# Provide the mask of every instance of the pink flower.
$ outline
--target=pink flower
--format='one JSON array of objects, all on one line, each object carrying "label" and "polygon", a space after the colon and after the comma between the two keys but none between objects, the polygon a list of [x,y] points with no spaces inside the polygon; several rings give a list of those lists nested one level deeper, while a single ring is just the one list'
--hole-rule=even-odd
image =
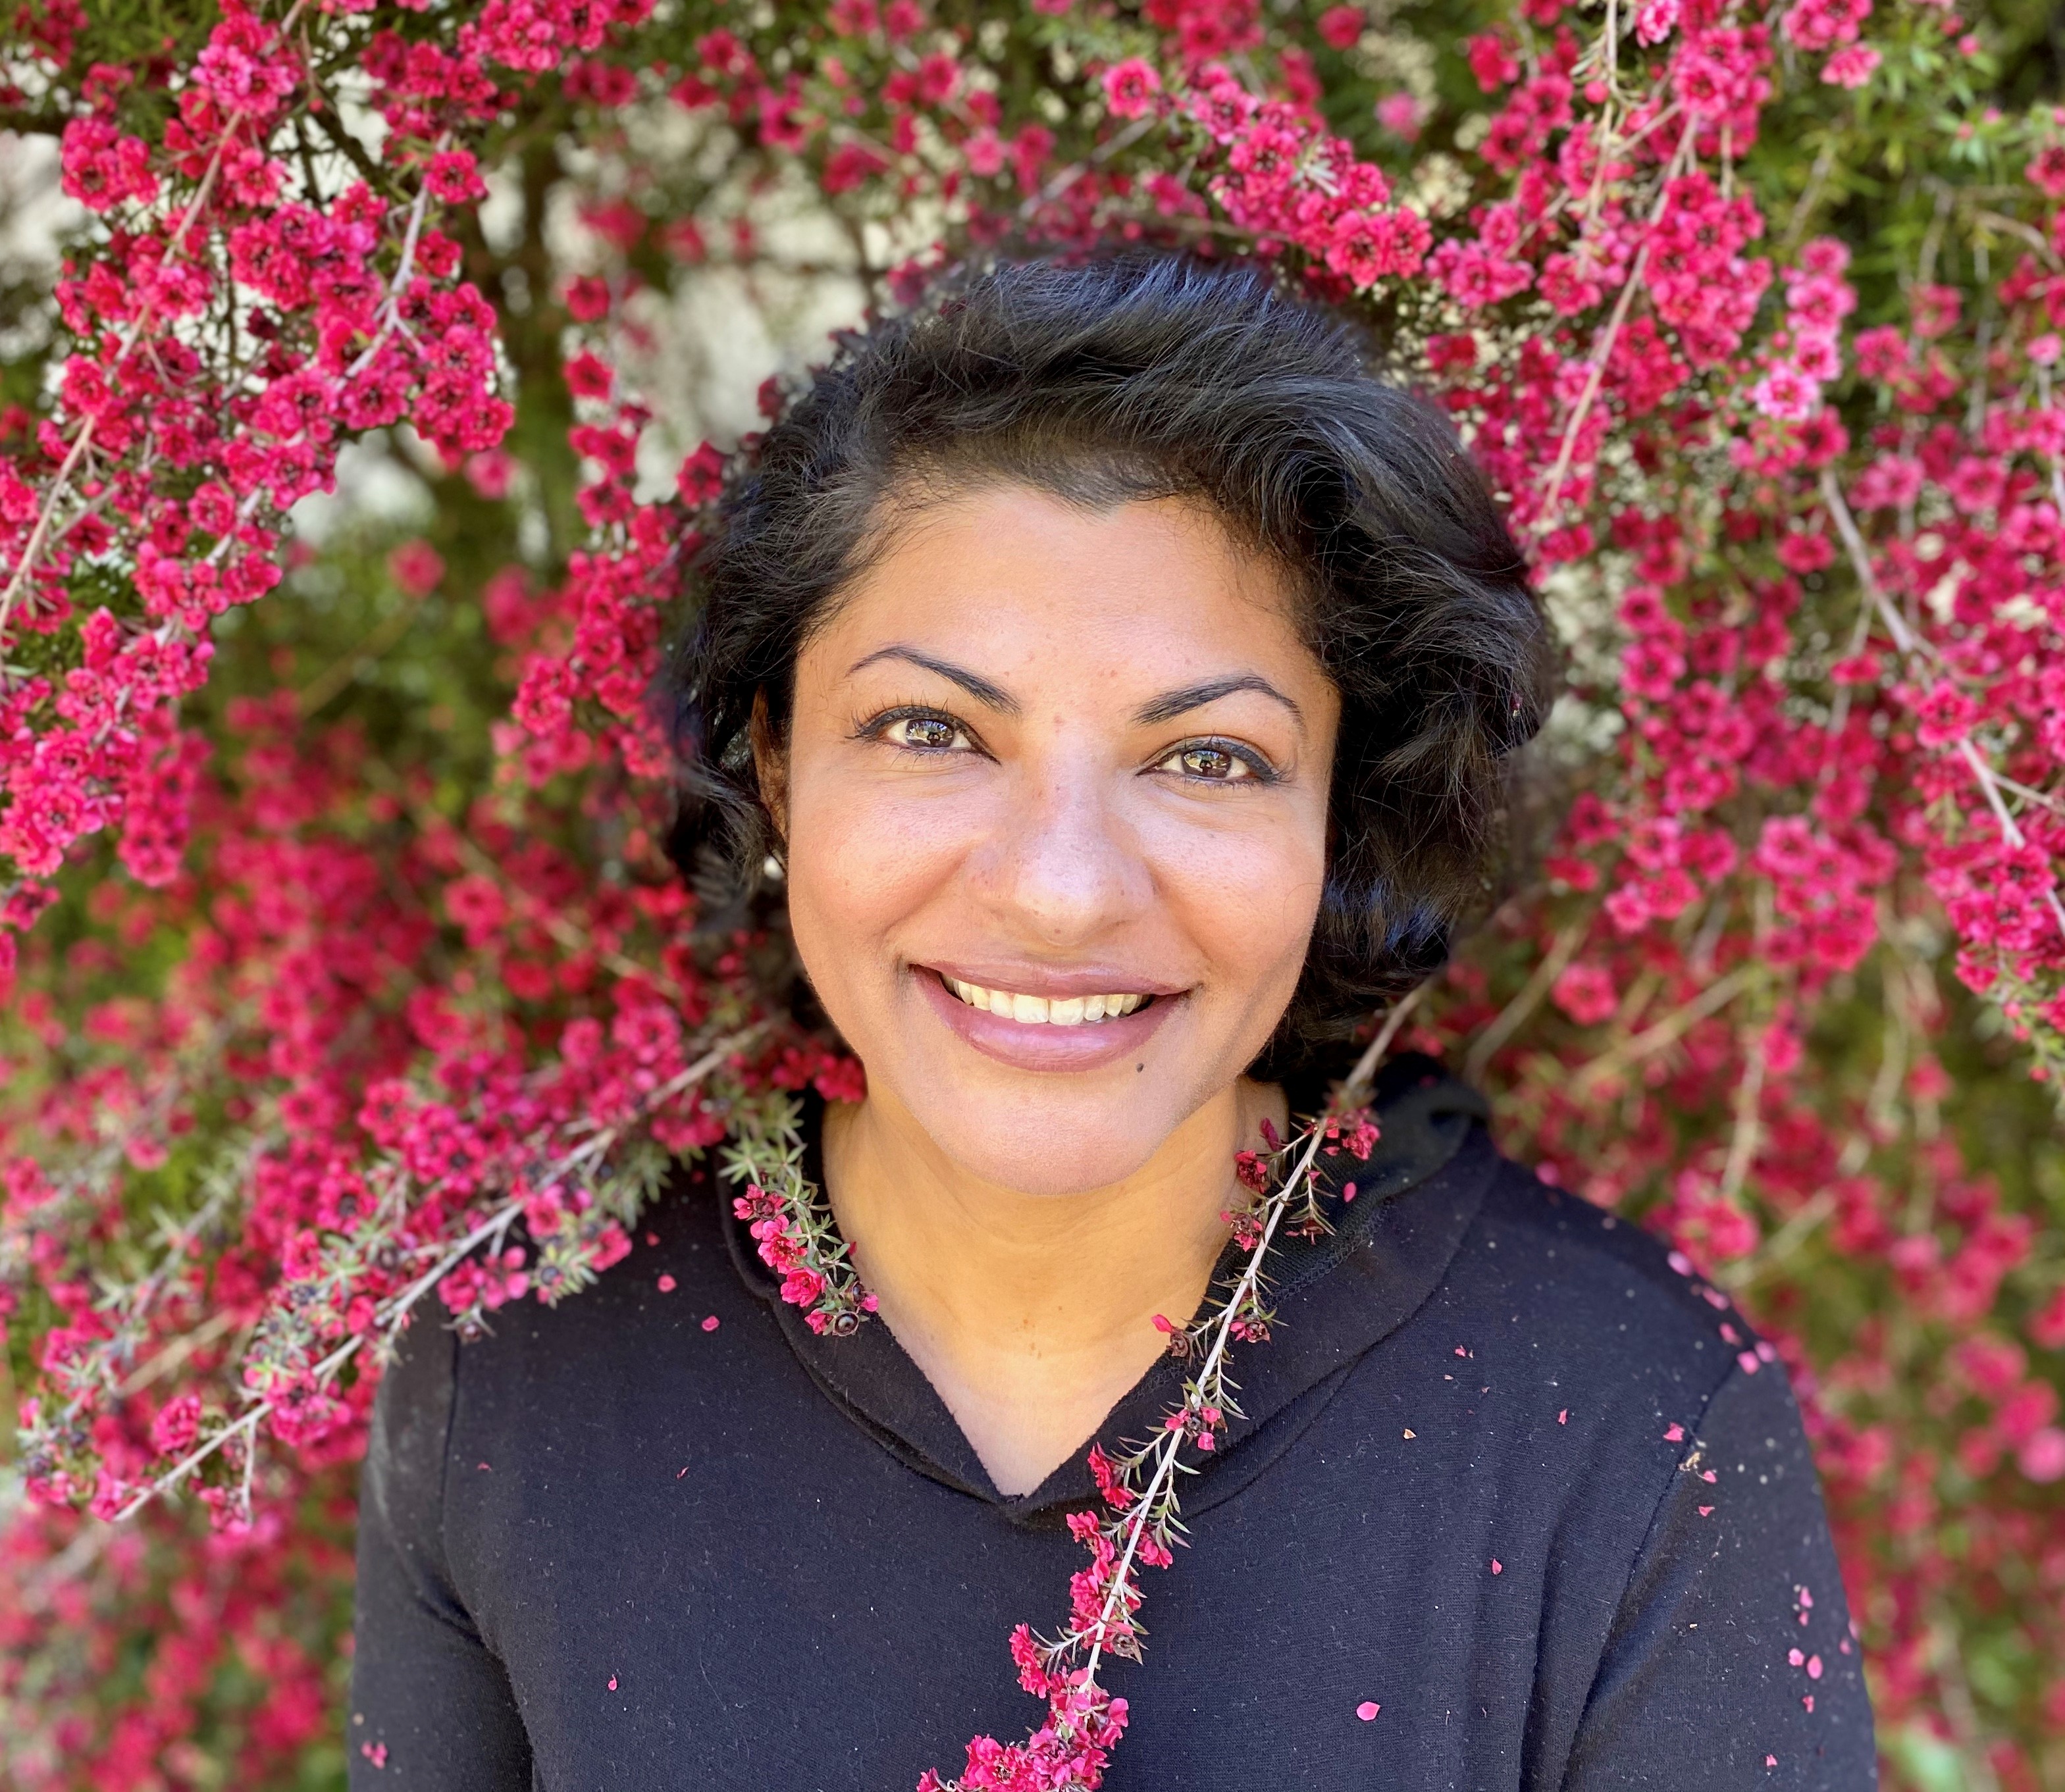
[{"label": "pink flower", "polygon": [[470,151],[455,150],[434,154],[426,163],[425,180],[435,196],[447,204],[460,205],[484,197],[487,188],[478,173],[475,159]]},{"label": "pink flower", "polygon": [[1829,57],[1822,69],[1821,81],[1851,90],[1865,86],[1882,59],[1879,51],[1869,46],[1859,44],[1841,48]]},{"label": "pink flower", "polygon": [[1319,17],[1316,26],[1322,38],[1332,47],[1343,51],[1352,48],[1357,43],[1368,24],[1367,16],[1360,6],[1349,4],[1330,6]]},{"label": "pink flower", "polygon": [[1102,83],[1108,107],[1114,116],[1127,119],[1142,118],[1152,110],[1161,90],[1160,75],[1152,66],[1142,59],[1135,58],[1117,63],[1105,71]]},{"label": "pink flower", "polygon": [[1004,167],[1008,155],[1005,146],[995,131],[986,127],[972,135],[964,147],[964,154],[971,172],[984,178],[993,176]]},{"label": "pink flower", "polygon": [[1929,688],[1916,707],[1918,737],[1923,745],[1935,748],[1952,745],[1967,735],[1978,718],[1978,706],[1972,696],[1948,682],[1939,682]]},{"label": "pink flower", "polygon": [[2065,143],[2051,143],[2043,147],[2025,168],[2025,178],[2051,199],[2065,199]]},{"label": "pink flower", "polygon": [[1955,329],[1961,317],[1963,296],[1958,289],[1934,284],[1922,284],[1911,288],[1908,295],[1913,314],[1914,334],[1926,340],[1941,337]]},{"label": "pink flower", "polygon": [[162,1407],[151,1423],[150,1437],[152,1448],[163,1456],[182,1455],[192,1447],[198,1435],[201,1405],[199,1395],[191,1393],[176,1397]]},{"label": "pink flower", "polygon": [[1466,39],[1465,48],[1468,62],[1482,91],[1489,94],[1515,80],[1520,71],[1520,64],[1505,36],[1494,31]]},{"label": "pink flower", "polygon": [[1400,91],[1385,95],[1376,102],[1375,115],[1380,127],[1408,143],[1417,141],[1425,122],[1426,109],[1417,98],[1408,92]]},{"label": "pink flower", "polygon": [[1662,43],[1677,26],[1679,14],[1679,0],[1639,0],[1635,12],[1635,34],[1639,42],[1647,46]]},{"label": "pink flower", "polygon": [[1861,23],[1872,10],[1871,0],[1798,0],[1781,21],[1787,36],[1800,49],[1811,51],[1827,48],[1834,44],[1854,42]]},{"label": "pink flower", "polygon": [[819,183],[826,192],[834,195],[856,188],[890,165],[885,158],[873,147],[857,141],[839,144],[826,158]]},{"label": "pink flower", "polygon": [[1558,977],[1551,994],[1558,1007],[1581,1026],[1597,1025],[1610,1017],[1618,1007],[1618,997],[1610,971],[1602,966],[1580,962],[1570,966]]},{"label": "pink flower", "polygon": [[604,400],[609,397],[614,377],[609,367],[593,353],[584,351],[572,357],[565,365],[564,374],[568,390],[575,398]]},{"label": "pink flower", "polygon": [[158,194],[158,179],[150,166],[149,146],[139,138],[122,135],[114,125],[98,118],[75,118],[66,125],[60,144],[61,188],[66,194],[96,212],[106,212],[128,200],[149,204]]},{"label": "pink flower", "polygon": [[2023,1475],[2031,1481],[2044,1484],[2065,1478],[2065,1431],[2051,1425],[2034,1432],[2021,1445],[2016,1459]]},{"label": "pink flower", "polygon": [[1325,254],[1328,265],[1360,286],[1368,286],[1388,275],[1408,275],[1417,271],[1432,232],[1416,212],[1401,210],[1390,212],[1355,212],[1343,216],[1336,223]]},{"label": "pink flower", "polygon": [[1772,368],[1751,389],[1751,398],[1756,408],[1765,415],[1787,421],[1799,422],[1811,415],[1820,402],[1820,389],[1816,381],[1795,365],[1784,362]]}]

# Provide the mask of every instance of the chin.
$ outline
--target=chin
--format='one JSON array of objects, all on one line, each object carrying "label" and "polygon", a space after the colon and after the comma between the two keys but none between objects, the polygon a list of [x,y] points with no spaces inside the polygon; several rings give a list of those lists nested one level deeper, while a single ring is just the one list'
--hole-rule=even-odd
[{"label": "chin", "polygon": [[992,1090],[979,1092],[936,1085],[905,1100],[907,1108],[936,1148],[966,1173],[996,1186],[1042,1197],[1069,1196],[1113,1185],[1140,1170],[1186,1116],[1182,1107],[1128,1090],[1124,1099],[1105,1092],[1086,1099],[1085,1092],[1035,1088],[1004,1096]]}]

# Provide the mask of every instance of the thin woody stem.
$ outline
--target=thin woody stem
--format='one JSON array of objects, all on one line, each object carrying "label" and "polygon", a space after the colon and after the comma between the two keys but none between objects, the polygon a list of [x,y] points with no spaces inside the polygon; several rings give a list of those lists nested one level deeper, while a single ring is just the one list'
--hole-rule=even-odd
[{"label": "thin woody stem", "polygon": [[[52,482],[51,489],[4,591],[0,591],[0,639],[3,639],[7,620],[23,586],[39,559],[74,472],[89,449],[97,429],[97,416],[85,418]],[[214,148],[196,192],[166,245],[168,263],[183,248],[188,232],[212,196],[227,147],[247,115],[242,109],[232,113]],[[140,309],[121,337],[111,366],[118,370],[155,318],[155,310],[149,305]],[[291,30],[306,1],[297,0],[279,26],[282,34]]]},{"label": "thin woody stem", "polygon": [[[1651,247],[1646,240],[1637,253],[1610,319],[1593,353],[1587,381],[1566,428],[1536,527],[1546,527],[1554,515],[1555,505],[1574,458],[1578,436],[1601,387],[1611,351],[1642,282]],[[1698,119],[1691,118],[1659,184],[1658,196],[1648,222],[1651,232],[1659,222],[1668,202],[1670,184],[1695,136]]]},{"label": "thin woody stem", "polygon": [[[349,381],[363,370],[372,361],[398,324],[401,297],[411,275],[418,243],[428,207],[430,188],[426,176],[420,185],[412,204],[398,265],[382,308],[380,325],[373,339],[345,371],[344,378]],[[438,143],[437,151],[441,152],[451,141],[448,133]]]},{"label": "thin woody stem", "polygon": [[1519,992],[1474,1040],[1465,1063],[1464,1080],[1473,1083],[1480,1078],[1500,1047],[1523,1025],[1572,960],[1588,935],[1593,916],[1589,911],[1561,930],[1546,955]]},{"label": "thin woody stem", "polygon": [[1762,1129],[1760,1104],[1767,1070],[1766,1051],[1761,1036],[1756,1036],[1748,1047],[1745,1068],[1737,1087],[1730,1148],[1719,1193],[1722,1201],[1731,1203],[1740,1194],[1761,1144]]},{"label": "thin woody stem", "polygon": [[[333,1378],[378,1330],[386,1342],[397,1335],[417,1302],[474,1249],[497,1234],[504,1234],[522,1209],[523,1201],[515,1197],[503,1202],[460,1239],[445,1249],[435,1264],[375,1310],[374,1326],[348,1338],[309,1371],[310,1378],[319,1386]],[[128,1518],[155,1498],[177,1486],[211,1456],[277,1410],[277,1402],[269,1396],[230,1423],[143,1488],[115,1516],[116,1523]],[[759,1029],[750,1029],[722,1041],[651,1094],[644,1106],[646,1112],[705,1078]],[[631,1122],[602,1130],[562,1156],[543,1173],[545,1181],[560,1176],[607,1150]]]},{"label": "thin woody stem", "polygon": [[1147,134],[1154,126],[1165,121],[1152,111],[1132,123],[1096,148],[1088,158],[1064,168],[1040,192],[1026,200],[1019,208],[1022,219],[1032,216],[1041,206],[1057,200],[1094,167],[1100,166]]},{"label": "thin woody stem", "polygon": [[[1858,583],[1886,624],[1898,650],[1910,659],[1939,660],[1934,647],[1916,634],[1877,579],[1867,546],[1832,469],[1824,469],[1821,480],[1821,494],[1842,539]],[[2006,806],[1998,773],[1968,733],[1958,737],[1958,748],[1993,813],[2006,843],[2011,848],[2020,848],[2027,837]],[[2055,888],[2045,891],[2047,904],[2062,934],[2065,934],[2065,910]]]},{"label": "thin woody stem", "polygon": [[1921,640],[1880,585],[1872,566],[1868,549],[1832,468],[1823,469],[1819,489],[1837,527],[1861,588],[1884,620],[1899,652],[1906,655],[1925,654],[1932,651]]},{"label": "thin woody stem", "polygon": [[1429,986],[1422,983],[1392,1006],[1379,1032],[1360,1058],[1343,1087],[1351,1101],[1367,1092],[1376,1070],[1406,1019],[1425,995]]},{"label": "thin woody stem", "polygon": [[[2018,850],[2026,844],[2027,837],[2007,808],[1990,763],[1967,733],[1958,740],[1959,749],[1992,810],[2006,845]],[[2065,934],[2065,910],[2054,887],[2045,890],[2047,902],[2062,934]]]},{"label": "thin woody stem", "polygon": [[[71,477],[94,440],[99,419],[97,413],[85,418],[54,478],[47,495],[4,591],[0,592],[0,639],[3,639],[7,620],[22,588],[40,558],[59,508],[70,489]],[[167,260],[180,247],[189,224],[210,197],[228,139],[244,114],[233,114],[221,139],[218,142],[193,200],[168,244]],[[119,341],[111,368],[117,372],[135,348],[144,329],[154,321],[154,312],[148,305],[140,309]]]},{"label": "thin woody stem", "polygon": [[[1213,1342],[1194,1382],[1201,1390],[1216,1380],[1235,1322],[1254,1294],[1273,1234],[1295,1189],[1303,1186],[1327,1133],[1323,1122],[1315,1120],[1303,1157],[1270,1200],[1260,1236],[1219,1316]],[[1130,1582],[1132,1563],[1156,1508],[1168,1495],[1185,1432],[1180,1428],[1166,1432],[1154,1470],[1128,1528],[1125,1543],[1095,1628],[1095,1636],[1081,1683],[1086,1688],[1094,1685],[1105,1639]]]},{"label": "thin woody stem", "polygon": [[1750,971],[1739,968],[1706,988],[1698,996],[1636,1035],[1580,1067],[1570,1080],[1580,1089],[1586,1089],[1606,1077],[1668,1047],[1697,1023],[1732,1001],[1752,980]]}]

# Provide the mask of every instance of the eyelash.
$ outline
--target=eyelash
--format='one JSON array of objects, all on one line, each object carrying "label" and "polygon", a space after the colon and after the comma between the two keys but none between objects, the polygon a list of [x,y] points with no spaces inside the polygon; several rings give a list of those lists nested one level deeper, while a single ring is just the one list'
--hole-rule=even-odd
[{"label": "eyelash", "polygon": [[1280,781],[1281,775],[1273,765],[1255,749],[1235,741],[1216,736],[1190,739],[1177,744],[1154,763],[1155,769],[1191,753],[1203,751],[1222,753],[1246,770],[1246,777],[1214,778],[1186,772],[1177,773],[1193,783],[1219,785],[1238,784],[1270,785]]},{"label": "eyelash", "polygon": [[914,721],[935,722],[952,729],[956,734],[980,751],[980,745],[973,732],[952,714],[928,706],[904,705],[888,709],[858,724],[854,732],[854,739],[876,741],[903,752],[932,757],[957,750],[953,747],[927,747],[885,739],[886,731],[900,722]]},{"label": "eyelash", "polygon": [[[900,722],[934,722],[948,729],[976,752],[986,752],[972,730],[950,712],[925,705],[903,705],[887,709],[858,723],[852,733],[855,740],[878,741],[902,752],[932,757],[964,749],[953,746],[922,746],[887,738],[887,732]],[[1282,773],[1259,753],[1241,742],[1220,737],[1198,737],[1178,742],[1161,755],[1149,769],[1157,770],[1188,753],[1201,751],[1218,752],[1245,769],[1246,777],[1214,778],[1183,771],[1174,774],[1195,785],[1253,784],[1259,786],[1281,782]]]}]

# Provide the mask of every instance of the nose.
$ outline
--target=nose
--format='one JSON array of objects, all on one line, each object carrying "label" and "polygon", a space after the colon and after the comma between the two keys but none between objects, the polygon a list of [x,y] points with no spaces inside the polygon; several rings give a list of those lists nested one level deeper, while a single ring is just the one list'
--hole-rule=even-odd
[{"label": "nose", "polygon": [[1134,831],[1125,818],[1111,769],[1085,757],[1057,755],[1022,764],[995,841],[988,882],[996,903],[1030,940],[1056,950],[1081,949],[1138,914],[1153,900],[1154,882]]}]

